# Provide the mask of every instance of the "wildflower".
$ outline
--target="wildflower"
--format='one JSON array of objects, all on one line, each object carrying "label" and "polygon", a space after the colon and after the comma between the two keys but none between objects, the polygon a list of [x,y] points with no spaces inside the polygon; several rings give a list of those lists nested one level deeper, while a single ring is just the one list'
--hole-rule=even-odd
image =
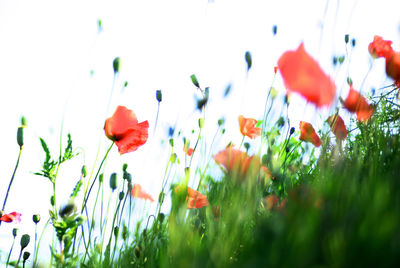
[{"label": "wildflower", "polygon": [[187,195],[187,208],[191,209],[196,208],[201,208],[209,205],[209,202],[206,196],[193,189],[189,187],[187,187],[188,194]]},{"label": "wildflower", "polygon": [[393,41],[383,40],[383,38],[379,36],[374,36],[374,40],[369,44],[368,49],[371,56],[375,58],[382,57],[383,57],[387,60],[392,56],[394,52],[392,46],[391,47],[392,42]]},{"label": "wildflower", "polygon": [[289,91],[293,91],[300,94],[310,102],[314,103],[317,107],[328,106],[331,104],[335,96],[336,89],[335,85],[328,75],[325,74],[317,62],[305,51],[303,42],[296,51],[287,51],[278,59],[278,67],[282,76],[285,85]]},{"label": "wildflower", "polygon": [[386,71],[387,75],[391,77],[393,80],[398,81],[400,80],[400,52],[395,52],[397,53],[393,53],[391,57],[386,59]]},{"label": "wildflower", "polygon": [[240,131],[243,136],[247,136],[252,139],[253,139],[261,135],[261,128],[256,128],[255,126],[258,120],[250,118],[246,118],[241,115],[238,117],[239,121]]},{"label": "wildflower", "polygon": [[229,146],[222,151],[221,151],[216,155],[214,156],[214,160],[219,164],[223,166],[228,172],[238,172],[240,175],[245,176],[251,164],[254,169],[259,168],[260,164],[259,158],[255,156],[248,156],[247,153],[241,151],[237,149],[232,148],[232,146]]},{"label": "wildflower", "polygon": [[345,140],[348,134],[345,124],[342,118],[338,115],[331,115],[327,120],[331,128],[332,133],[333,132],[337,139],[341,140]]},{"label": "wildflower", "polygon": [[[186,195],[187,208],[191,209],[196,208],[201,208],[209,205],[209,202],[206,196],[195,190],[189,187],[187,187],[187,197]],[[177,186],[176,188],[175,186],[175,192],[183,191],[185,187],[181,186]]]},{"label": "wildflower", "polygon": [[155,201],[154,200],[149,194],[143,191],[141,185],[137,184],[133,184],[133,187],[131,191],[131,195],[136,198],[140,198],[142,199],[149,200],[151,202]]},{"label": "wildflower", "polygon": [[300,121],[300,135],[299,139],[306,142],[310,142],[313,143],[314,146],[319,147],[322,143],[319,136],[318,135],[315,131],[311,124],[303,121]]},{"label": "wildflower", "polygon": [[13,212],[11,213],[2,215],[0,218],[0,221],[7,222],[20,222],[21,220],[21,218],[20,218],[22,214],[17,212]]},{"label": "wildflower", "polygon": [[113,116],[107,119],[104,126],[105,134],[110,140],[114,141],[118,148],[120,154],[122,154],[135,151],[136,150],[147,141],[148,135],[148,129],[149,125],[147,120],[143,122],[139,123],[133,111],[128,109],[123,106],[118,106]]},{"label": "wildflower", "polygon": [[356,113],[357,115],[357,120],[361,121],[365,121],[369,119],[373,113],[374,109],[366,100],[362,95],[360,95],[358,91],[354,90],[353,86],[351,84],[350,88],[349,93],[346,99],[343,103],[343,105],[349,112]]}]

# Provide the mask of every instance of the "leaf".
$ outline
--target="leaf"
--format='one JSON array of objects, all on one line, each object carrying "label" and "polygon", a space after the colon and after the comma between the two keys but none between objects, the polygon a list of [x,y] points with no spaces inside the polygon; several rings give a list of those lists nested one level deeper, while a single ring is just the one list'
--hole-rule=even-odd
[{"label": "leaf", "polygon": [[77,197],[78,194],[82,185],[82,180],[80,179],[75,186],[72,193],[70,197],[72,198],[73,197]]}]

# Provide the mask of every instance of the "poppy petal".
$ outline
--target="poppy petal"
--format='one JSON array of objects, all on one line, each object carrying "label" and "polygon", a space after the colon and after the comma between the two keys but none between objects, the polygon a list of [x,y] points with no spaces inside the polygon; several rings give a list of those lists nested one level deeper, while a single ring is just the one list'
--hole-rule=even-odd
[{"label": "poppy petal", "polygon": [[314,103],[317,107],[330,106],[336,94],[336,87],[335,85],[328,75],[325,74],[317,62],[305,51],[303,42],[296,51],[287,51],[278,59],[278,67],[282,76],[285,85],[289,91],[293,91],[300,94],[310,102]]}]

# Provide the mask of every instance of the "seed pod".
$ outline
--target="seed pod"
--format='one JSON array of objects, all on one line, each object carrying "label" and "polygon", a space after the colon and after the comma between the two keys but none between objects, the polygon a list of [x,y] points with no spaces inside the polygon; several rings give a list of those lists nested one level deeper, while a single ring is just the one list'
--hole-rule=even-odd
[{"label": "seed pod", "polygon": [[200,130],[201,129],[204,127],[204,118],[199,118],[198,122]]},{"label": "seed pod", "polygon": [[291,127],[290,131],[290,135],[291,135],[295,132],[295,128],[293,127]]},{"label": "seed pod", "polygon": [[27,247],[30,241],[30,236],[28,234],[24,234],[21,238],[20,242],[21,248],[22,251],[25,247]]},{"label": "seed pod", "polygon": [[50,203],[52,207],[53,205],[54,207],[55,201],[53,194],[50,198]]},{"label": "seed pod", "polygon": [[345,36],[345,43],[347,44],[349,41],[349,36],[347,33]]},{"label": "seed pod", "polygon": [[114,236],[117,238],[119,234],[119,226],[115,226],[114,229]]},{"label": "seed pod", "polygon": [[18,228],[13,228],[12,233],[15,239],[15,237],[16,237],[18,232]]},{"label": "seed pod", "polygon": [[23,261],[25,262],[30,256],[30,252],[25,251],[23,254]]},{"label": "seed pod", "polygon": [[251,53],[248,51],[247,50],[245,54],[245,58],[247,65],[247,71],[249,71],[252,66],[252,60]]},{"label": "seed pod", "polygon": [[20,147],[22,147],[24,144],[24,137],[23,139],[24,132],[23,134],[24,130],[24,127],[18,127],[17,136],[17,142]]},{"label": "seed pod", "polygon": [[122,190],[119,194],[119,200],[122,201],[124,197],[124,193]]},{"label": "seed pod", "polygon": [[162,94],[161,90],[157,90],[156,93],[156,98],[158,102],[161,102],[162,100]]},{"label": "seed pod", "polygon": [[38,214],[34,214],[33,217],[33,221],[36,225],[40,220],[40,215]]},{"label": "seed pod", "polygon": [[113,192],[117,187],[117,175],[116,173],[112,173],[110,177],[110,187],[112,190]]},{"label": "seed pod", "polygon": [[113,64],[114,74],[115,74],[119,73],[120,69],[120,58],[118,57],[116,57],[113,62]]},{"label": "seed pod", "polygon": [[102,183],[104,179],[104,175],[102,172],[99,176],[99,182]]}]

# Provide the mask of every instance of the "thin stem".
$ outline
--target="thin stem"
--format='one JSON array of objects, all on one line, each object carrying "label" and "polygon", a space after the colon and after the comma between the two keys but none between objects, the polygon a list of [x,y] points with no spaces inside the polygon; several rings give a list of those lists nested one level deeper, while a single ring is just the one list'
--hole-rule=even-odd
[{"label": "thin stem", "polygon": [[13,241],[8,257],[7,258],[6,267],[8,267],[8,265],[12,251],[14,246],[15,240],[15,235]]},{"label": "thin stem", "polygon": [[[9,185],[7,191],[4,202],[3,203],[2,210],[4,211],[8,197],[10,189],[14,179],[16,172],[17,168],[18,168],[22,151],[23,146],[20,146],[20,148],[17,160],[16,165],[13,172]],[[1,226],[1,222],[0,220],[0,224]]]},{"label": "thin stem", "polygon": [[84,208],[85,208],[90,195],[92,189],[95,183],[100,172],[101,168],[105,161],[110,151],[114,144],[114,141],[108,149],[104,157],[101,162],[99,167],[92,184],[91,185],[85,199],[82,207],[81,214],[83,213]]}]

